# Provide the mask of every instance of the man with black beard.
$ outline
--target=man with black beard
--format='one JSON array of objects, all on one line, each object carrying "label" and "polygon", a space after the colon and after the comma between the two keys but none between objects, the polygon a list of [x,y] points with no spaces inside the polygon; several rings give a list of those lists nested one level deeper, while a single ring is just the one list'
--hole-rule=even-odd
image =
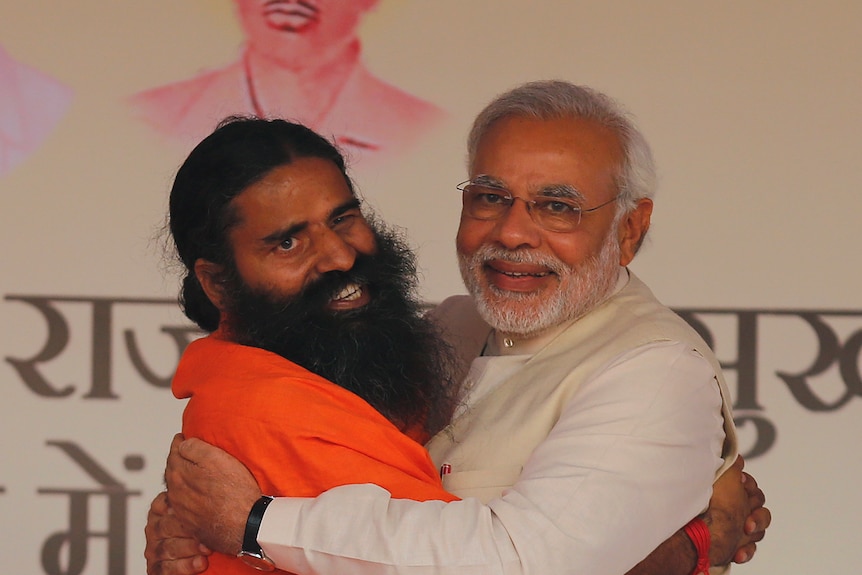
[{"label": "man with black beard", "polygon": [[[359,254],[351,270],[327,272],[297,295],[284,297],[252,289],[240,277],[234,264],[228,264],[229,279],[226,285],[234,342],[275,353],[358,395],[393,422],[406,429],[421,423],[417,438],[424,441],[448,423],[452,405],[448,349],[423,313],[421,304],[413,297],[416,273],[413,255],[403,242],[378,222],[370,221],[377,245],[377,253],[370,256]],[[327,303],[334,297],[344,299],[358,293],[356,285],[372,294],[371,301],[360,308],[337,312],[327,309]]]},{"label": "man with black beard", "polygon": [[[183,414],[183,433],[217,444],[243,462],[270,494],[316,495],[337,485],[371,481],[401,498],[450,500],[422,443],[448,422],[452,407],[450,353],[415,299],[415,267],[412,253],[390,232],[364,218],[339,152],[323,138],[303,126],[284,121],[234,118],[227,121],[194,149],[177,174],[170,198],[170,232],[186,272],[180,301],[187,316],[212,334],[192,343],[183,354],[172,384],[175,396],[190,399]],[[234,573],[250,569],[232,555],[216,554],[209,559],[213,573]],[[247,551],[239,558],[257,568],[271,566],[261,550]]]},{"label": "man with black beard", "polygon": [[[413,254],[391,231],[372,221],[378,252],[371,256],[358,254],[353,268],[345,272],[330,271],[295,296],[282,297],[254,290],[244,283],[233,264],[228,286],[232,333],[236,342],[273,352],[359,395],[392,421],[406,428],[422,420],[425,439],[447,424],[451,414],[450,379],[446,372],[450,355],[413,296],[416,273]],[[335,293],[345,298],[357,293],[356,285],[372,294],[371,302],[357,309],[335,312],[326,308]]]}]

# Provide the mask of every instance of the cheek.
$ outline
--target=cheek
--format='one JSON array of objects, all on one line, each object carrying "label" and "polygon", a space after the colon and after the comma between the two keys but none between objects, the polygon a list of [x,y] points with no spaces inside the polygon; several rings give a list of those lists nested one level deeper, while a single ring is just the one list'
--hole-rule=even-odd
[{"label": "cheek", "polygon": [[264,272],[256,278],[256,285],[248,281],[249,286],[257,289],[265,293],[282,298],[292,297],[299,293],[313,279],[307,270],[299,273],[293,269],[287,269],[275,270],[270,269],[266,270],[260,270]]},{"label": "cheek", "polygon": [[238,271],[241,279],[245,284],[254,289],[265,289],[270,290],[276,285],[284,282],[279,280],[277,274],[273,274],[273,270],[269,267],[260,265],[258,261],[241,261],[237,260],[236,265]]},{"label": "cheek", "polygon": [[256,260],[241,250],[235,249],[233,256],[236,270],[242,280],[250,285],[257,282],[261,272],[260,268]]},{"label": "cheek", "polygon": [[277,258],[258,257],[238,251],[234,255],[236,267],[242,281],[251,288],[281,295],[293,293],[299,290],[302,285],[307,271],[294,265],[288,265],[284,262],[280,262]]},{"label": "cheek", "polygon": [[493,225],[489,226],[489,222],[471,219],[462,217],[456,237],[456,248],[458,253],[464,255],[471,255],[486,242],[491,229],[493,229]]},{"label": "cheek", "polygon": [[552,255],[571,268],[576,268],[583,264],[586,259],[591,255],[597,255],[601,248],[601,242],[594,242],[592,238],[584,237],[580,237],[574,234],[562,235],[559,237],[545,237],[545,243],[547,249]]},{"label": "cheek", "polygon": [[353,249],[362,254],[367,255],[371,255],[377,253],[377,244],[374,233],[368,225],[365,224],[350,233],[350,238],[347,240]]}]

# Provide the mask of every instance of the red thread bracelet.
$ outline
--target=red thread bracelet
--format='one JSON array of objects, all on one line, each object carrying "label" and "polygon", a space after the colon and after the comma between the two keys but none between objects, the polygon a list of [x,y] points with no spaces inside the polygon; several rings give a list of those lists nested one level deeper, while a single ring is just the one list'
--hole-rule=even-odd
[{"label": "red thread bracelet", "polygon": [[693,519],[685,526],[684,530],[694,545],[697,553],[697,563],[693,575],[697,575],[702,574],[709,575],[710,559],[709,560],[710,540],[710,535],[709,530],[705,522],[698,517]]}]

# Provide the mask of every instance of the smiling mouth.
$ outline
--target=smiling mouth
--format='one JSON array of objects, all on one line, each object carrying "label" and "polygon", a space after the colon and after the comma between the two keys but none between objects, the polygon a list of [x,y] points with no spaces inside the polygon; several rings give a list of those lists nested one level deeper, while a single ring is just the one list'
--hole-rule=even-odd
[{"label": "smiling mouth", "polygon": [[355,301],[361,298],[363,294],[363,287],[357,284],[350,284],[345,287],[330,300],[333,302],[344,302]]},{"label": "smiling mouth", "polygon": [[486,268],[495,273],[507,276],[513,278],[525,278],[529,277],[540,278],[546,277],[554,274],[554,272],[550,270],[538,271],[519,271],[508,269],[501,269],[501,267],[489,264],[486,264]]},{"label": "smiling mouth", "polygon": [[536,278],[545,277],[551,274],[551,272],[531,273],[509,272],[494,270],[500,273],[509,277],[517,278],[524,277],[538,277]]},{"label": "smiling mouth", "polygon": [[354,283],[349,283],[340,290],[332,295],[327,306],[329,310],[337,312],[342,311],[348,311],[362,308],[370,303],[372,298],[370,291],[366,285]]}]

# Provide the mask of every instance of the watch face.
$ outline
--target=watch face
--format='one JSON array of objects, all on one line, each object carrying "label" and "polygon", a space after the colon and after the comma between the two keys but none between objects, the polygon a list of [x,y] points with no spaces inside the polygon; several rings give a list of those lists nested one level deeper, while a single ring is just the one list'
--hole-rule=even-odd
[{"label": "watch face", "polygon": [[275,570],[275,566],[272,560],[265,556],[263,553],[257,554],[245,551],[241,551],[238,556],[245,564],[260,571],[270,572]]}]

